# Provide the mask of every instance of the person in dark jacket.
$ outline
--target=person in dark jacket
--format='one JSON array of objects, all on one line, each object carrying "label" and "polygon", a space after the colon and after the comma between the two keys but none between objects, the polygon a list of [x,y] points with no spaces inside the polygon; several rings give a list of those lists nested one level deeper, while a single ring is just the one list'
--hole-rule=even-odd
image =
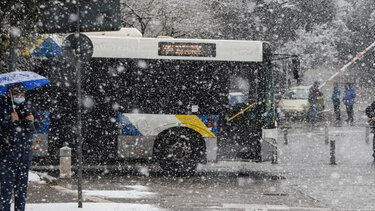
[{"label": "person in dark jacket", "polygon": [[[374,133],[375,135],[375,100],[371,105],[366,108],[365,112],[369,119],[369,123],[371,128],[372,133]],[[375,161],[375,136],[374,134],[373,141],[373,155]]]},{"label": "person in dark jacket", "polygon": [[345,121],[351,124],[349,125],[353,125],[354,119],[353,117],[354,115],[353,107],[355,102],[356,94],[355,90],[354,89],[350,83],[347,83],[345,89],[343,98],[343,102],[346,107],[346,112],[347,110],[348,119]]},{"label": "person in dark jacket", "polygon": [[332,99],[333,104],[334,108],[334,112],[336,117],[335,123],[338,124],[340,123],[341,119],[340,102],[340,96],[341,94],[340,89],[337,83],[335,83],[333,84],[334,88],[331,99]]},{"label": "person in dark jacket", "polygon": [[314,125],[315,124],[317,120],[318,106],[318,97],[322,96],[323,95],[321,91],[320,93],[319,86],[319,82],[315,81],[313,85],[309,90],[309,92],[308,101],[310,105],[309,112],[309,118],[310,122]]},{"label": "person in dark jacket", "polygon": [[15,211],[24,211],[25,209],[28,181],[28,173],[31,165],[32,155],[32,131],[40,129],[40,121],[35,109],[32,107],[31,103],[25,101],[25,93],[26,91],[23,86],[19,84],[9,88],[7,95],[0,102],[0,144],[2,145],[0,149],[0,174],[1,172],[0,181],[1,185],[0,206],[0,211],[10,211],[11,204],[12,192],[14,192]]}]

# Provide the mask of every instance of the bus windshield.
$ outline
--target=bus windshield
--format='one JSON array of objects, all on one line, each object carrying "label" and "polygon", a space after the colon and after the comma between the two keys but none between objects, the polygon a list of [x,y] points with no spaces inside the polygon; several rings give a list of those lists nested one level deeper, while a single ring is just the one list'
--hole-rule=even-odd
[{"label": "bus windshield", "polygon": [[293,90],[289,90],[284,94],[283,99],[308,99],[309,91],[308,89],[291,89]]}]

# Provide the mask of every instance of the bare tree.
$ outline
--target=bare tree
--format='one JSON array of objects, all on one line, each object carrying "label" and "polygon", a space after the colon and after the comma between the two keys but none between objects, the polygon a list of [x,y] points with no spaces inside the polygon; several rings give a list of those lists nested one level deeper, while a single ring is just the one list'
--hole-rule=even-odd
[{"label": "bare tree", "polygon": [[196,0],[187,1],[177,0],[150,0],[141,2],[133,0],[123,0],[123,25],[126,27],[133,27],[139,29],[143,35],[153,37],[162,35],[175,37],[208,38],[213,31],[211,21],[212,14],[207,10],[208,6],[207,2],[203,2]]},{"label": "bare tree", "polygon": [[155,4],[155,0],[140,1],[134,0],[127,0],[122,2],[123,25],[126,27],[130,27],[139,29],[144,36],[145,33],[149,26],[151,21],[155,18],[155,10],[154,8]]}]

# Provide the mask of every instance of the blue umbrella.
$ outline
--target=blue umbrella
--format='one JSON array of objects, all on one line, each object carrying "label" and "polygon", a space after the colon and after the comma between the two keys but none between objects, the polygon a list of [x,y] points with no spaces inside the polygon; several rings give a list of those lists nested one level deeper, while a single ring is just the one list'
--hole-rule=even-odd
[{"label": "blue umbrella", "polygon": [[26,90],[30,90],[44,85],[49,83],[49,80],[46,78],[33,72],[23,71],[16,71],[7,73],[3,74],[0,74],[0,96],[5,95],[10,85],[15,84],[22,84],[25,88]]}]

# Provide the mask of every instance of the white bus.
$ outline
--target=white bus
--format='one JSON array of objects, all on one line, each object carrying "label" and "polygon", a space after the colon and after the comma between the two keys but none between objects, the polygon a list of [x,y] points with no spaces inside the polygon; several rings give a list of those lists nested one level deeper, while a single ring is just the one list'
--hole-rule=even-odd
[{"label": "white bus", "polygon": [[[93,43],[94,49],[93,57],[84,67],[82,83],[86,109],[83,114],[84,125],[83,129],[84,137],[83,151],[86,159],[113,160],[119,162],[126,160],[157,162],[166,172],[182,172],[194,170],[199,163],[216,162],[220,160],[243,160],[266,161],[271,159],[271,154],[275,146],[267,138],[277,139],[277,132],[274,120],[272,50],[268,42],[236,40],[181,39],[165,38],[145,38],[122,30],[118,32],[102,33],[86,33]],[[44,66],[36,71],[49,77],[52,85],[43,88],[42,93],[49,93],[37,97],[40,102],[47,95],[49,99],[39,105],[44,109],[48,109],[50,113],[50,127],[48,156],[56,155],[57,150],[66,142],[75,147],[75,117],[76,103],[73,65],[62,58],[42,60]],[[133,34],[127,37],[123,34]]]}]

